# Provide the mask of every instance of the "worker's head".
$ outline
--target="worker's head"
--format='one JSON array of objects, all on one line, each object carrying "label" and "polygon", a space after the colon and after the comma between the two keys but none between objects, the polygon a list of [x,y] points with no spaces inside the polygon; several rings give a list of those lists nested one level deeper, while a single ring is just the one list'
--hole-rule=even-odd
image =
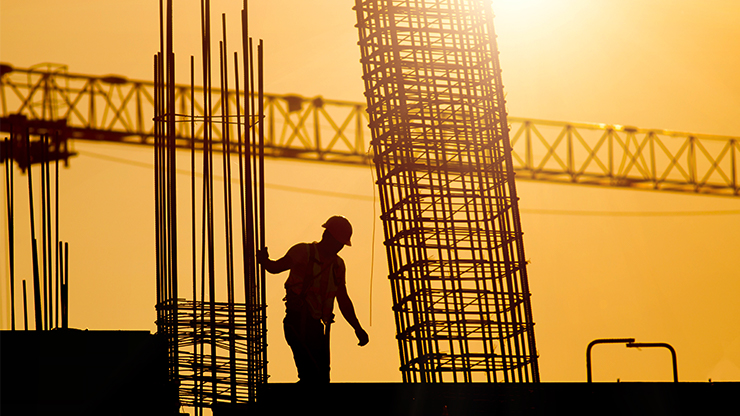
[{"label": "worker's head", "polygon": [[331,216],[322,226],[334,239],[343,245],[351,246],[351,242],[350,240],[352,233],[352,227],[349,221],[344,216]]}]

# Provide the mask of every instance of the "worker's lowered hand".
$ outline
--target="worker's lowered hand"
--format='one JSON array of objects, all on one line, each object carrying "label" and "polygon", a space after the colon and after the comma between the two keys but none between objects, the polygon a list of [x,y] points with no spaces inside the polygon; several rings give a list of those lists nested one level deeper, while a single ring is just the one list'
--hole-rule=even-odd
[{"label": "worker's lowered hand", "polygon": [[367,333],[361,328],[355,329],[355,333],[357,337],[359,342],[357,345],[362,346],[366,345],[369,341],[369,337]]}]

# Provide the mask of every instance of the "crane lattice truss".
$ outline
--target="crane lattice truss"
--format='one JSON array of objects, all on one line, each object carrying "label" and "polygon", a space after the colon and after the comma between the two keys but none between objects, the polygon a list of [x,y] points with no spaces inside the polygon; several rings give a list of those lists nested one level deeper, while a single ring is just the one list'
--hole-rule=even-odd
[{"label": "crane lattice truss", "polygon": [[491,13],[485,2],[472,0],[355,1],[362,62],[379,189],[402,370],[404,381],[439,382],[535,382],[540,380],[524,252],[501,79]]},{"label": "crane lattice truss", "polygon": [[[553,182],[730,196],[740,196],[740,137],[700,134],[605,124],[563,122],[509,117],[513,164],[517,178]],[[22,70],[5,64],[0,66],[0,128],[8,133],[13,115],[24,116],[32,130],[44,132],[64,124],[69,138],[153,145],[153,82],[132,80],[117,76],[96,76],[68,73],[65,66],[45,64]],[[370,164],[366,104],[360,103],[286,95],[264,94],[266,156],[356,164]],[[178,85],[174,88],[177,112],[186,114],[194,97],[196,111],[204,112],[203,87],[195,87],[195,94],[191,94],[191,85]],[[190,148],[190,133],[181,122],[176,135],[177,147]],[[219,111],[221,104],[220,90],[213,88],[210,103],[213,111]],[[196,130],[196,148],[203,149],[203,128]],[[235,91],[229,91],[229,110],[235,111]],[[221,139],[221,129],[214,127],[214,138]]]}]

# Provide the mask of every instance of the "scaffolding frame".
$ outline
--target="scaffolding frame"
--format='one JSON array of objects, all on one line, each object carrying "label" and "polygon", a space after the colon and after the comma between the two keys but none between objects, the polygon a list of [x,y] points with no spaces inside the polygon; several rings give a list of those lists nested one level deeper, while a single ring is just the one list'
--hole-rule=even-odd
[{"label": "scaffolding frame", "polygon": [[471,0],[356,0],[355,6],[371,134],[385,236],[403,382],[539,382],[539,374],[528,283],[503,92],[492,15],[488,2]]}]

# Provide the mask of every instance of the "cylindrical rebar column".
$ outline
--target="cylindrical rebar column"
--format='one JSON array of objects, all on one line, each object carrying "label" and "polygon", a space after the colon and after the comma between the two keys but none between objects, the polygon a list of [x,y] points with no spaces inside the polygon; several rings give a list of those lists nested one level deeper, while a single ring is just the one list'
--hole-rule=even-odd
[{"label": "cylindrical rebar column", "polygon": [[538,365],[524,253],[501,78],[491,12],[488,2],[471,0],[387,0],[367,1],[355,0],[363,70],[387,252],[403,378],[406,382],[539,382]]}]

